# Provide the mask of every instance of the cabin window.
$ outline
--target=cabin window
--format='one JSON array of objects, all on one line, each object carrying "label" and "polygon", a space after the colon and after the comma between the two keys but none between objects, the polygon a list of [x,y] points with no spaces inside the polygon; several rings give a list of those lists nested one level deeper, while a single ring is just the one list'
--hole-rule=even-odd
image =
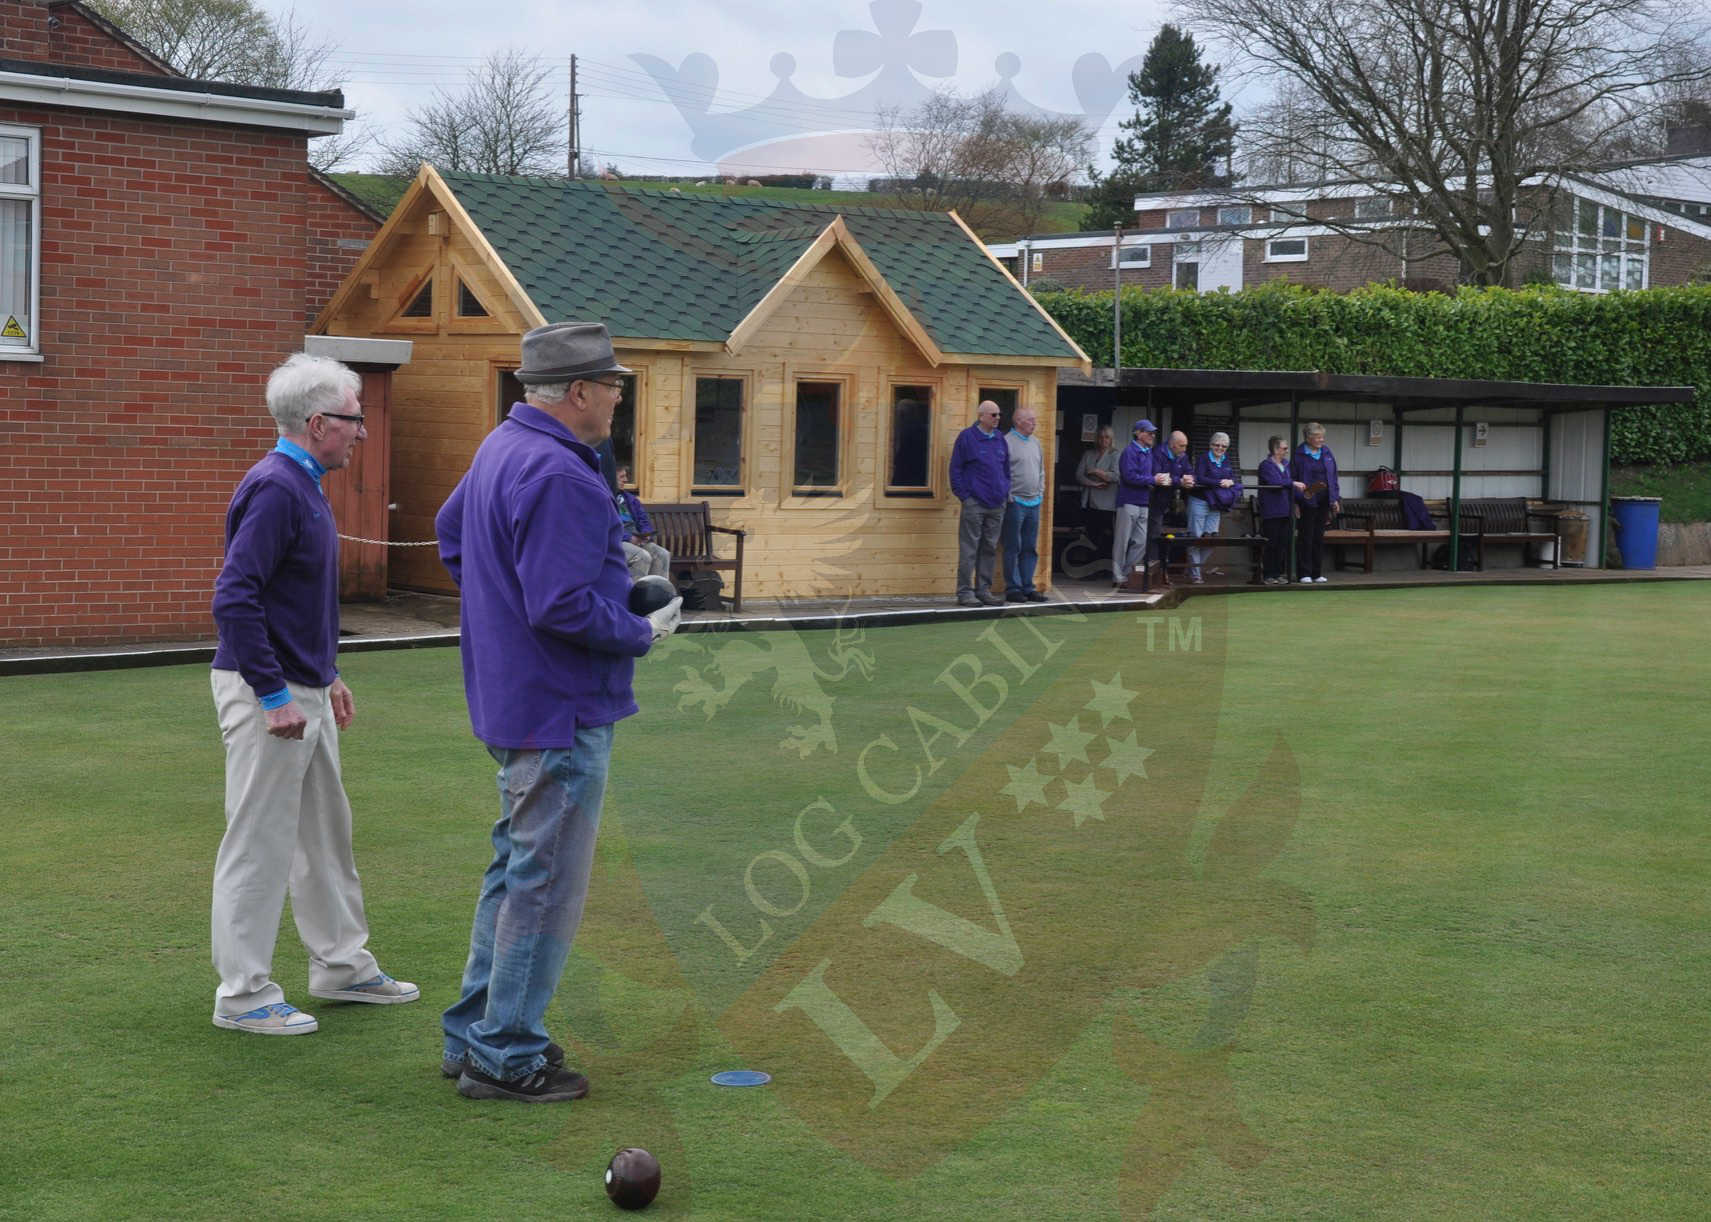
[{"label": "cabin window", "polygon": [[834,381],[804,381],[796,383],[794,463],[792,493],[798,496],[835,496],[841,493],[841,432],[843,383]]},{"label": "cabin window", "polygon": [[616,464],[630,469],[633,481],[639,480],[640,474],[638,462],[636,421],[638,377],[634,374],[614,375],[622,385],[621,397],[614,412],[611,430],[611,442]]},{"label": "cabin window", "polygon": [[400,313],[401,318],[433,318],[433,282],[431,274],[419,291]]},{"label": "cabin window", "polygon": [[924,385],[894,385],[891,389],[889,451],[885,496],[903,498],[926,498],[932,496],[932,387]]},{"label": "cabin window", "polygon": [[0,125],[0,357],[33,357],[39,350],[37,331],[39,289],[40,210],[39,133],[37,129]]},{"label": "cabin window", "polygon": [[697,377],[695,385],[695,425],[692,493],[696,495],[739,496],[744,492],[742,450],[744,415],[745,379],[725,377]]},{"label": "cabin window", "polygon": [[462,318],[485,318],[490,316],[489,312],[461,278],[458,280],[457,315]]}]

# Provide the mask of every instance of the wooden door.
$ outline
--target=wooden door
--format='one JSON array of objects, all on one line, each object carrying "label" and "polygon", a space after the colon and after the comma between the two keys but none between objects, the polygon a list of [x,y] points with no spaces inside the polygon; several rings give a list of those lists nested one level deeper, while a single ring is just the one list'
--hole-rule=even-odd
[{"label": "wooden door", "polygon": [[364,383],[359,395],[366,420],[367,437],[354,448],[349,466],[325,476],[324,486],[340,532],[340,597],[342,601],[382,600],[388,589],[388,549],[383,542],[358,543],[354,539],[389,540],[389,513],[390,367],[353,365]]}]

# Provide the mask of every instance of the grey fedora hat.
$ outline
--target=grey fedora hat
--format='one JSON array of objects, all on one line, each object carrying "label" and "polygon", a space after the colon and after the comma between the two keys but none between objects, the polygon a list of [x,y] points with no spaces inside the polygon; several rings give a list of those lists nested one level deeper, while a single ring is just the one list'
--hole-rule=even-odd
[{"label": "grey fedora hat", "polygon": [[568,322],[545,325],[526,332],[521,342],[522,363],[515,375],[519,382],[527,385],[587,379],[603,373],[629,373],[633,371],[617,362],[608,330],[604,324]]}]

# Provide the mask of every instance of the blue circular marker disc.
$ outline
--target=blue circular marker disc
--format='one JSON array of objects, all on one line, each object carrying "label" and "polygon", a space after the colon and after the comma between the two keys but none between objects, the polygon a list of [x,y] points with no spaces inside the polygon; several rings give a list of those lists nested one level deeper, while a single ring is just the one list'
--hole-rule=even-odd
[{"label": "blue circular marker disc", "polygon": [[771,1081],[769,1073],[753,1070],[727,1070],[711,1075],[711,1082],[720,1086],[741,1087],[759,1086]]}]

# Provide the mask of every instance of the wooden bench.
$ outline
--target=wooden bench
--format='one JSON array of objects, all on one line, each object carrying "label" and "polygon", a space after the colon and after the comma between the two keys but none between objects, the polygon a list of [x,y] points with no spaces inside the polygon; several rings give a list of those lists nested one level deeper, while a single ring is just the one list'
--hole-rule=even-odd
[{"label": "wooden bench", "polygon": [[[1426,501],[1426,507],[1436,526],[1431,530],[1408,530],[1403,524],[1399,497],[1376,497],[1345,500],[1336,524],[1324,531],[1325,546],[1333,548],[1334,567],[1343,568],[1342,547],[1361,546],[1364,573],[1374,572],[1377,547],[1400,544],[1420,547],[1422,568],[1428,567],[1431,543],[1448,543],[1452,534],[1445,523],[1448,516],[1448,500]],[[1465,498],[1461,503],[1461,546],[1471,547],[1476,569],[1484,571],[1487,543],[1553,543],[1553,567],[1560,567],[1561,546],[1554,515],[1530,509],[1524,497],[1506,498]],[[1534,521],[1550,525],[1550,530],[1532,530]]]},{"label": "wooden bench", "polygon": [[[746,530],[719,526],[711,522],[709,501],[698,502],[667,504],[648,504],[644,506],[655,529],[653,540],[671,553],[670,568],[674,577],[701,571],[730,571],[734,573],[731,603],[733,611],[741,611],[743,555]],[[715,533],[735,536],[735,558],[721,558],[715,553],[713,537]]]}]

